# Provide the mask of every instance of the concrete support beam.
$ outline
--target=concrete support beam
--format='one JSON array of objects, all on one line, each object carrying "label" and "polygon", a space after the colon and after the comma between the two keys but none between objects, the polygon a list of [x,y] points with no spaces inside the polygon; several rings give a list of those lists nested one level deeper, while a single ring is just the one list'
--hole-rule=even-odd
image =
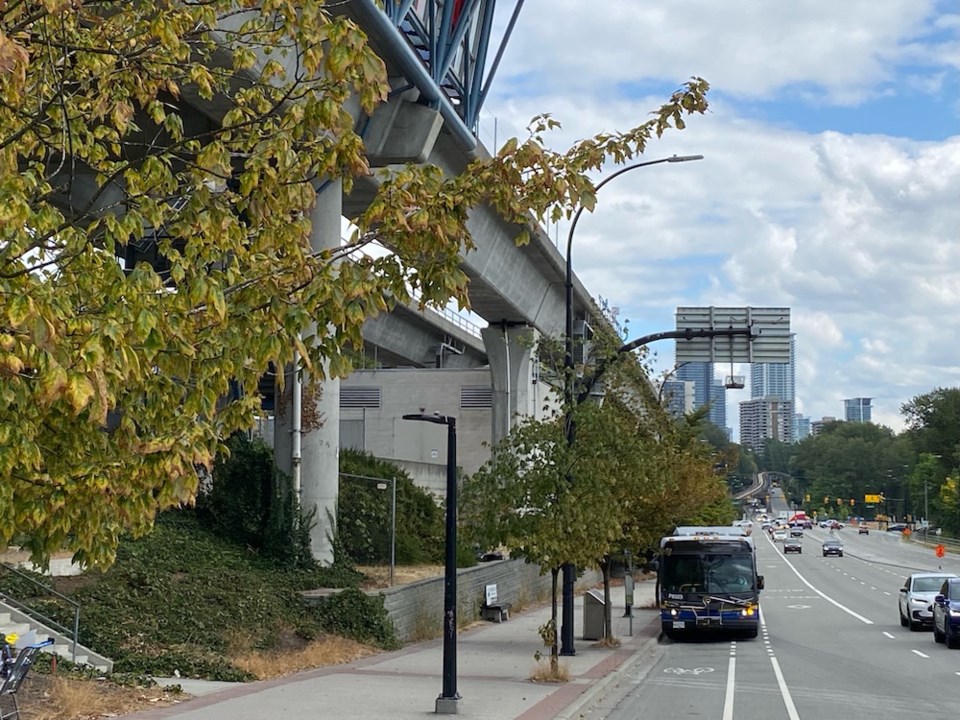
[{"label": "concrete support beam", "polygon": [[490,326],[481,331],[489,360],[493,390],[492,401],[492,431],[491,440],[494,445],[507,436],[516,422],[518,415],[524,417],[536,414],[534,384],[531,362],[538,334],[534,328],[526,326]]},{"label": "concrete support beam", "polygon": [[392,164],[411,163],[424,164],[430,156],[444,122],[439,112],[428,107],[407,101],[398,97],[378,107],[370,119],[363,133],[368,158],[372,166],[378,167]]},{"label": "concrete support beam", "polygon": [[[307,392],[305,384],[300,403],[302,409],[298,428],[294,410],[295,378],[289,369],[283,394],[278,396],[275,429],[275,462],[277,467],[297,478],[299,469],[300,505],[305,514],[314,513],[314,525],[311,531],[311,547],[314,558],[325,565],[334,561],[331,539],[335,531],[331,521],[335,516],[339,484],[339,412],[340,379],[329,379],[321,384],[317,392]],[[340,181],[333,181],[324,186],[311,213],[312,230],[311,247],[316,250],[339,246],[342,205],[342,186]],[[300,434],[300,458],[295,457],[294,448],[298,429]]]}]

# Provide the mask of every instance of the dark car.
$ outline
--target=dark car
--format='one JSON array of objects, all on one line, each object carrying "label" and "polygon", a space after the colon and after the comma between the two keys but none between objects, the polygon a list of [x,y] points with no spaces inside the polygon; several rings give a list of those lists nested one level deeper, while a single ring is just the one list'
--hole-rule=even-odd
[{"label": "dark car", "polygon": [[841,557],[843,556],[843,546],[839,539],[829,539],[822,543],[822,550],[823,556],[834,555]]},{"label": "dark car", "polygon": [[790,537],[803,537],[803,527],[799,525],[790,527],[789,533]]},{"label": "dark car", "polygon": [[784,539],[783,544],[783,553],[786,554],[790,552],[802,553],[802,533],[800,537],[791,534],[788,538]]},{"label": "dark car", "polygon": [[894,523],[887,526],[887,531],[891,531],[902,532],[909,527],[905,524],[901,523]]},{"label": "dark car", "polygon": [[951,649],[960,647],[960,578],[952,578],[944,581],[939,594],[935,596],[932,608],[934,641],[939,642],[946,642],[947,646]]}]

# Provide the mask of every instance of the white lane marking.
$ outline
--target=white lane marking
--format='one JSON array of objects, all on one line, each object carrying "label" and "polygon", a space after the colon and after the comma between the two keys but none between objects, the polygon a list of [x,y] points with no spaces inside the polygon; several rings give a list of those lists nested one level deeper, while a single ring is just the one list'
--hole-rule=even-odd
[{"label": "white lane marking", "polygon": [[914,649],[910,651],[921,657],[929,659],[930,656],[918,650]]},{"label": "white lane marking", "polygon": [[883,591],[885,595],[890,596],[891,594],[891,593],[887,591]]},{"label": "white lane marking", "polygon": [[887,637],[891,639],[895,639],[895,636],[890,633],[886,631],[885,630],[882,634]]},{"label": "white lane marking", "polygon": [[790,720],[799,720],[799,716],[791,695],[787,686],[778,662],[774,656],[770,658],[786,709]]},{"label": "white lane marking", "polygon": [[831,598],[815,587],[805,578],[804,578],[791,562],[784,557],[780,558],[797,576],[802,582],[821,597],[848,614],[866,624],[874,624],[873,621],[857,613]]},{"label": "white lane marking", "polygon": [[729,657],[728,673],[725,698],[722,718],[725,720],[733,720],[734,693],[735,679],[736,657]]}]

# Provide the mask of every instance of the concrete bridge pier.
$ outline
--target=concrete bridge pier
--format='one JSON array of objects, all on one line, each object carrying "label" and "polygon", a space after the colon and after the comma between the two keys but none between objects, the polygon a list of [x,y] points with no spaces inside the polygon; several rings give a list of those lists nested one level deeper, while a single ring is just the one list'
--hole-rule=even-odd
[{"label": "concrete bridge pier", "polygon": [[530,326],[502,324],[489,326],[480,331],[486,349],[490,367],[492,386],[492,429],[491,440],[494,445],[507,436],[516,422],[517,416],[537,415],[537,396],[532,362],[533,354],[538,336],[538,331]]},{"label": "concrete bridge pier", "polygon": [[[277,395],[274,447],[276,468],[293,477],[301,509],[306,514],[314,513],[314,523],[310,533],[313,558],[325,565],[334,561],[332,540],[339,484],[339,415],[340,381],[337,377],[320,383],[315,391],[309,392],[305,377],[300,383],[298,399],[298,379],[294,368],[287,368],[283,393]],[[316,203],[311,213],[312,230],[311,246],[315,251],[339,246],[341,241],[342,183],[338,180],[325,183],[317,194]],[[308,327],[305,334],[312,334],[314,327]]]}]

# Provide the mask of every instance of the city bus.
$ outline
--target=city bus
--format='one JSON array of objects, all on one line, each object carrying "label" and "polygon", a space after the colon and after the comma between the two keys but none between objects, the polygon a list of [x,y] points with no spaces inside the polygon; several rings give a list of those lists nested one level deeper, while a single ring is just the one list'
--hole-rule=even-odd
[{"label": "city bus", "polygon": [[752,538],[740,527],[678,527],[674,535],[662,537],[657,565],[656,596],[661,616],[662,631],[668,638],[714,631],[733,631],[750,638],[757,637],[759,629],[759,594],[764,585],[763,577],[757,574],[756,556]]}]

